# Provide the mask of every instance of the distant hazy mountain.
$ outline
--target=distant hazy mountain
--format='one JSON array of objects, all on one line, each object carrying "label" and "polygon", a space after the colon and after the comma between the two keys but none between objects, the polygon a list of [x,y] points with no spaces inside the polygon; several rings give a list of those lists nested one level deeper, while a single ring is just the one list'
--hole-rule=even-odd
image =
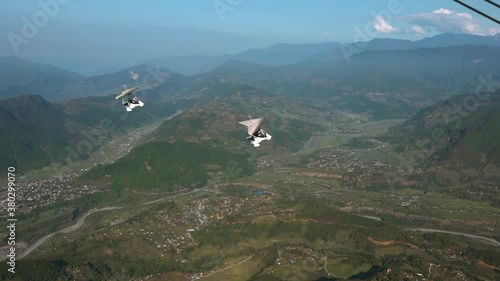
[{"label": "distant hazy mountain", "polygon": [[191,56],[187,56],[171,57],[162,60],[158,59],[151,59],[144,62],[146,64],[152,66],[158,66],[161,68],[166,68],[171,70],[177,73],[186,75],[190,75],[207,72],[213,69],[228,60],[232,56],[214,56],[196,55]]},{"label": "distant hazy mountain", "polygon": [[16,57],[2,57],[0,60],[0,99],[18,96],[28,94],[39,94],[50,100],[60,99],[64,97],[63,93],[66,86],[77,82],[84,78],[81,75],[52,66],[44,64],[29,62]]},{"label": "distant hazy mountain", "polygon": [[374,39],[369,42],[366,48],[361,49],[366,50],[375,51],[380,50],[406,50],[422,48],[437,48],[453,46],[473,45],[492,46],[500,46],[500,36],[484,36],[468,34],[463,34],[443,33],[432,37],[427,37],[420,40],[414,41],[395,39]]},{"label": "distant hazy mountain", "polygon": [[280,65],[286,65],[296,63],[304,60],[313,55],[330,51],[336,49],[341,43],[330,42],[328,43],[304,44],[279,44],[266,48],[248,50],[231,57],[231,59],[260,64],[273,66]]},{"label": "distant hazy mountain", "polygon": [[431,37],[427,37],[417,41],[404,40],[400,39],[378,38],[365,42],[356,42],[358,43],[345,44],[334,50],[327,52],[311,56],[311,59],[315,59],[321,61],[349,61],[352,56],[358,53],[366,51],[402,50],[412,50],[422,48],[439,48],[455,46],[462,46],[466,45],[483,46],[500,47],[500,35],[492,36],[483,36],[467,34],[458,34],[444,33]]},{"label": "distant hazy mountain", "polygon": [[456,94],[474,91],[478,84],[480,76],[484,78],[492,76],[494,81],[500,77],[498,62],[500,55],[500,47],[476,46],[466,45],[428,49],[373,51],[366,51],[352,56],[351,61],[328,62],[313,60],[285,66],[267,66],[236,61],[230,61],[211,72],[203,75],[206,79],[218,79],[249,84],[286,95],[304,99],[322,106],[330,106],[336,109],[362,111],[372,111],[374,115],[380,117],[403,117],[427,106]]},{"label": "distant hazy mountain", "polygon": [[495,46],[497,47],[500,46],[500,34],[493,36],[484,36],[468,34],[443,33],[432,37],[428,37],[421,40],[417,42],[417,46],[427,48],[446,47],[451,46],[472,45]]},{"label": "distant hazy mountain", "polygon": [[[500,72],[498,65],[500,54],[500,47],[479,46],[463,45],[428,49],[424,48],[420,49],[401,51],[393,51],[363,52],[352,57],[352,63],[343,65],[344,71],[360,77],[361,74],[370,75],[371,79],[385,79],[388,90],[403,81],[411,81],[411,85],[416,83],[446,90],[451,94],[474,91],[479,83],[479,76],[487,77],[491,75],[499,78]],[[390,78],[397,78],[401,78],[391,82]],[[378,85],[379,90],[384,85]]]},{"label": "distant hazy mountain", "polygon": [[266,48],[248,50],[234,55],[218,56],[207,56],[199,55],[179,57],[172,57],[162,60],[152,59],[145,62],[146,64],[155,65],[172,70],[174,72],[186,75],[193,75],[207,72],[228,61],[235,60],[271,66],[285,65],[297,63],[311,58],[323,61],[346,61],[346,53],[350,56],[363,51],[404,50],[409,50],[421,48],[433,48],[453,46],[471,45],[500,46],[500,36],[484,36],[464,34],[440,34],[433,37],[428,37],[418,41],[413,41],[398,39],[378,38],[365,42],[361,42],[349,44],[343,44],[335,42],[310,44],[279,44]]},{"label": "distant hazy mountain", "polygon": [[169,70],[143,65],[134,66],[112,73],[97,76],[87,77],[55,67],[43,64],[29,62],[16,57],[5,57],[0,59],[0,99],[15,97],[22,95],[40,95],[46,99],[51,101],[86,96],[98,96],[113,95],[118,93],[123,90],[122,85],[132,86],[139,85],[146,89],[161,84],[171,78],[171,74]]},{"label": "distant hazy mountain", "polygon": [[[246,73],[252,77],[251,82],[247,77],[246,83],[259,86],[270,84],[278,84],[278,88],[273,89],[293,91],[304,89],[293,87],[297,81],[293,81],[292,76],[288,76],[288,89],[278,82],[266,80],[283,77],[283,72],[290,74],[287,66],[305,68],[298,71],[302,80],[305,71],[310,78],[317,70],[312,61],[334,64],[354,61],[361,69],[354,68],[350,65],[345,66],[345,71],[340,76],[356,76],[367,71],[363,66],[363,60],[356,58],[356,54],[371,51],[406,51],[424,48],[440,48],[450,46],[480,45],[494,47],[500,46],[500,36],[480,36],[460,34],[442,34],[437,36],[416,41],[393,39],[376,39],[363,43],[343,45],[334,42],[314,44],[278,44],[268,48],[248,50],[235,55],[215,57],[196,55],[198,56],[174,57],[163,60],[150,60],[145,64],[123,69],[109,74],[87,77],[48,65],[28,62],[16,57],[10,57],[0,58],[0,99],[27,94],[38,94],[49,100],[57,100],[85,96],[101,96],[115,94],[121,90],[121,85],[140,85],[144,88],[160,85],[167,81],[177,86],[168,86],[171,92],[187,89],[188,85],[197,84],[196,79],[175,75],[170,71],[188,74],[205,73],[212,74],[222,72],[218,67],[227,62],[237,60],[253,64],[253,66],[230,67],[235,73],[225,73],[234,76],[238,73]],[[391,53],[373,54],[372,65],[378,68],[388,65],[385,60],[393,61],[397,67],[407,68],[409,61],[398,59],[403,64],[397,64],[391,57]],[[498,57],[489,57],[489,59],[477,59],[477,67],[495,62]],[[261,70],[259,65],[279,67],[272,69],[275,73],[271,76],[261,74],[270,72],[264,68],[262,73],[254,73]],[[383,55],[385,59],[377,61],[377,57]],[[351,71],[360,71],[357,75]],[[442,59],[438,58],[438,61],[445,63]],[[346,82],[350,83],[352,80],[347,79]],[[451,72],[456,69],[448,68]],[[447,66],[435,64],[439,67]],[[319,76],[323,75],[320,70]],[[379,75],[384,73],[374,73]]]},{"label": "distant hazy mountain", "polygon": [[237,60],[266,65],[283,65],[297,63],[313,55],[331,51],[338,47],[340,43],[332,42],[327,43],[309,44],[278,44],[266,48],[256,49],[250,49],[234,55],[216,56],[207,56],[199,55],[179,57],[172,57],[162,60],[152,59],[145,62],[150,65],[159,65],[160,67],[167,68],[175,72],[186,75],[191,75],[203,73],[210,71],[222,64],[230,60]]},{"label": "distant hazy mountain", "polygon": [[170,74],[170,70],[156,68],[144,65],[138,65],[115,72],[107,74],[89,77],[81,79],[76,83],[70,84],[67,85],[62,93],[66,98],[88,96],[98,96],[115,95],[123,90],[123,85],[130,86],[139,86],[146,88],[161,84],[169,79]]}]

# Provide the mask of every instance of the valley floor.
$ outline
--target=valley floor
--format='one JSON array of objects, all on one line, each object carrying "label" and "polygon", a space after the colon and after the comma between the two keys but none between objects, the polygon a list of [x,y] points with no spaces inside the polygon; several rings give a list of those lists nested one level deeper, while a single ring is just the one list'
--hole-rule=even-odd
[{"label": "valley floor", "polygon": [[[163,280],[317,280],[324,277],[333,280],[356,280],[366,278],[389,280],[494,280],[499,277],[500,229],[500,207],[472,198],[461,198],[436,187],[425,188],[412,184],[403,187],[384,189],[376,187],[384,173],[394,169],[395,161],[388,144],[376,141],[369,148],[349,149],[341,145],[359,134],[371,139],[399,120],[387,120],[375,124],[355,122],[347,123],[348,131],[333,130],[312,138],[302,149],[288,155],[269,155],[256,158],[257,168],[251,177],[219,181],[216,175],[203,187],[195,189],[187,187],[174,192],[158,190],[112,190],[107,182],[87,186],[90,191],[72,199],[26,209],[19,221],[18,236],[25,244],[20,244],[19,270],[35,261],[48,261],[39,268],[52,268],[54,276],[68,276],[74,280],[100,279]],[[105,156],[94,155],[103,161],[116,152],[117,143],[126,143],[120,139],[101,149]],[[153,127],[127,136],[132,143],[146,137]],[[50,261],[67,261],[62,275]],[[79,181],[72,177],[70,185]]]}]

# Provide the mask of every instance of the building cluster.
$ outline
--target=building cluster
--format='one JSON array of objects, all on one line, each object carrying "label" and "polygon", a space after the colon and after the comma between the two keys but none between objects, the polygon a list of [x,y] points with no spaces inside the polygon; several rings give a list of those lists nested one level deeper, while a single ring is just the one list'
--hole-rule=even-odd
[{"label": "building cluster", "polygon": [[[37,180],[26,182],[21,181],[23,180],[16,181],[15,191],[16,197],[16,211],[22,212],[26,212],[26,213],[35,208],[52,204],[57,202],[73,200],[81,197],[87,194],[91,194],[97,192],[86,185],[81,186],[74,183],[77,176],[76,172],[71,174],[57,175],[51,177],[47,179]],[[8,190],[2,190],[0,193],[0,198],[2,198],[1,208],[6,215],[8,193]]]},{"label": "building cluster", "polygon": [[363,175],[370,175],[376,172],[384,172],[388,171],[389,165],[380,161],[363,159],[356,157],[356,153],[360,153],[359,149],[354,151],[341,147],[339,148],[334,148],[322,150],[316,158],[315,156],[307,166],[309,168],[335,171],[339,172],[356,173]]}]

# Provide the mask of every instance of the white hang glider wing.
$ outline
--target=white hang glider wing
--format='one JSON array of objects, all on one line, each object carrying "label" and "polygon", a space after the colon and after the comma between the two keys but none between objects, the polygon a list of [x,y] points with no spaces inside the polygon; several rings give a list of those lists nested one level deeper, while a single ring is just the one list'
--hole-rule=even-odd
[{"label": "white hang glider wing", "polygon": [[263,118],[258,118],[252,119],[251,116],[249,120],[242,121],[238,123],[247,127],[247,131],[248,135],[247,139],[255,146],[253,147],[258,147],[260,146],[260,142],[264,140],[271,140],[272,136],[264,131],[261,127],[264,120]]},{"label": "white hang glider wing", "polygon": [[[115,99],[122,99],[122,103],[125,107],[128,112],[132,111],[136,106],[143,107],[144,103],[134,96],[133,92],[134,92],[139,89],[139,86],[134,87],[130,89],[127,89],[125,85],[124,86],[125,90],[121,92],[118,96],[115,97]],[[125,101],[124,97],[125,98],[127,99]]]},{"label": "white hang glider wing", "polygon": [[262,124],[264,119],[262,118],[255,118],[257,119],[252,119],[244,121],[239,122],[239,124],[241,124],[245,126],[247,126],[248,131],[248,135],[252,135],[256,133],[260,128]]}]

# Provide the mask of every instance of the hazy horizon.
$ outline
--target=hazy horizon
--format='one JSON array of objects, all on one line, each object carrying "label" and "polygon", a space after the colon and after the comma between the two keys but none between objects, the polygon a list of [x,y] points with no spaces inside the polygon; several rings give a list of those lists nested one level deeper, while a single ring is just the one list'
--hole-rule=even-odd
[{"label": "hazy horizon", "polygon": [[[55,66],[85,74],[107,69],[114,69],[140,63],[148,59],[162,59],[175,56],[203,55],[218,56],[238,53],[248,49],[265,47],[281,43],[357,42],[380,38],[390,38],[416,40],[446,32],[486,35],[495,35],[499,30],[495,24],[451,1],[447,3],[415,3],[409,0],[373,1],[350,1],[346,3],[293,1],[293,5],[283,1],[268,3],[264,1],[229,1],[218,0],[203,2],[158,2],[153,5],[146,5],[133,1],[109,1],[105,3],[95,1],[57,0],[43,0],[36,2],[5,2],[0,14],[4,20],[0,27],[0,32],[4,35],[0,41],[0,56],[15,56],[32,61],[51,64]],[[478,7],[485,11],[493,11],[493,5],[478,3]]]}]

